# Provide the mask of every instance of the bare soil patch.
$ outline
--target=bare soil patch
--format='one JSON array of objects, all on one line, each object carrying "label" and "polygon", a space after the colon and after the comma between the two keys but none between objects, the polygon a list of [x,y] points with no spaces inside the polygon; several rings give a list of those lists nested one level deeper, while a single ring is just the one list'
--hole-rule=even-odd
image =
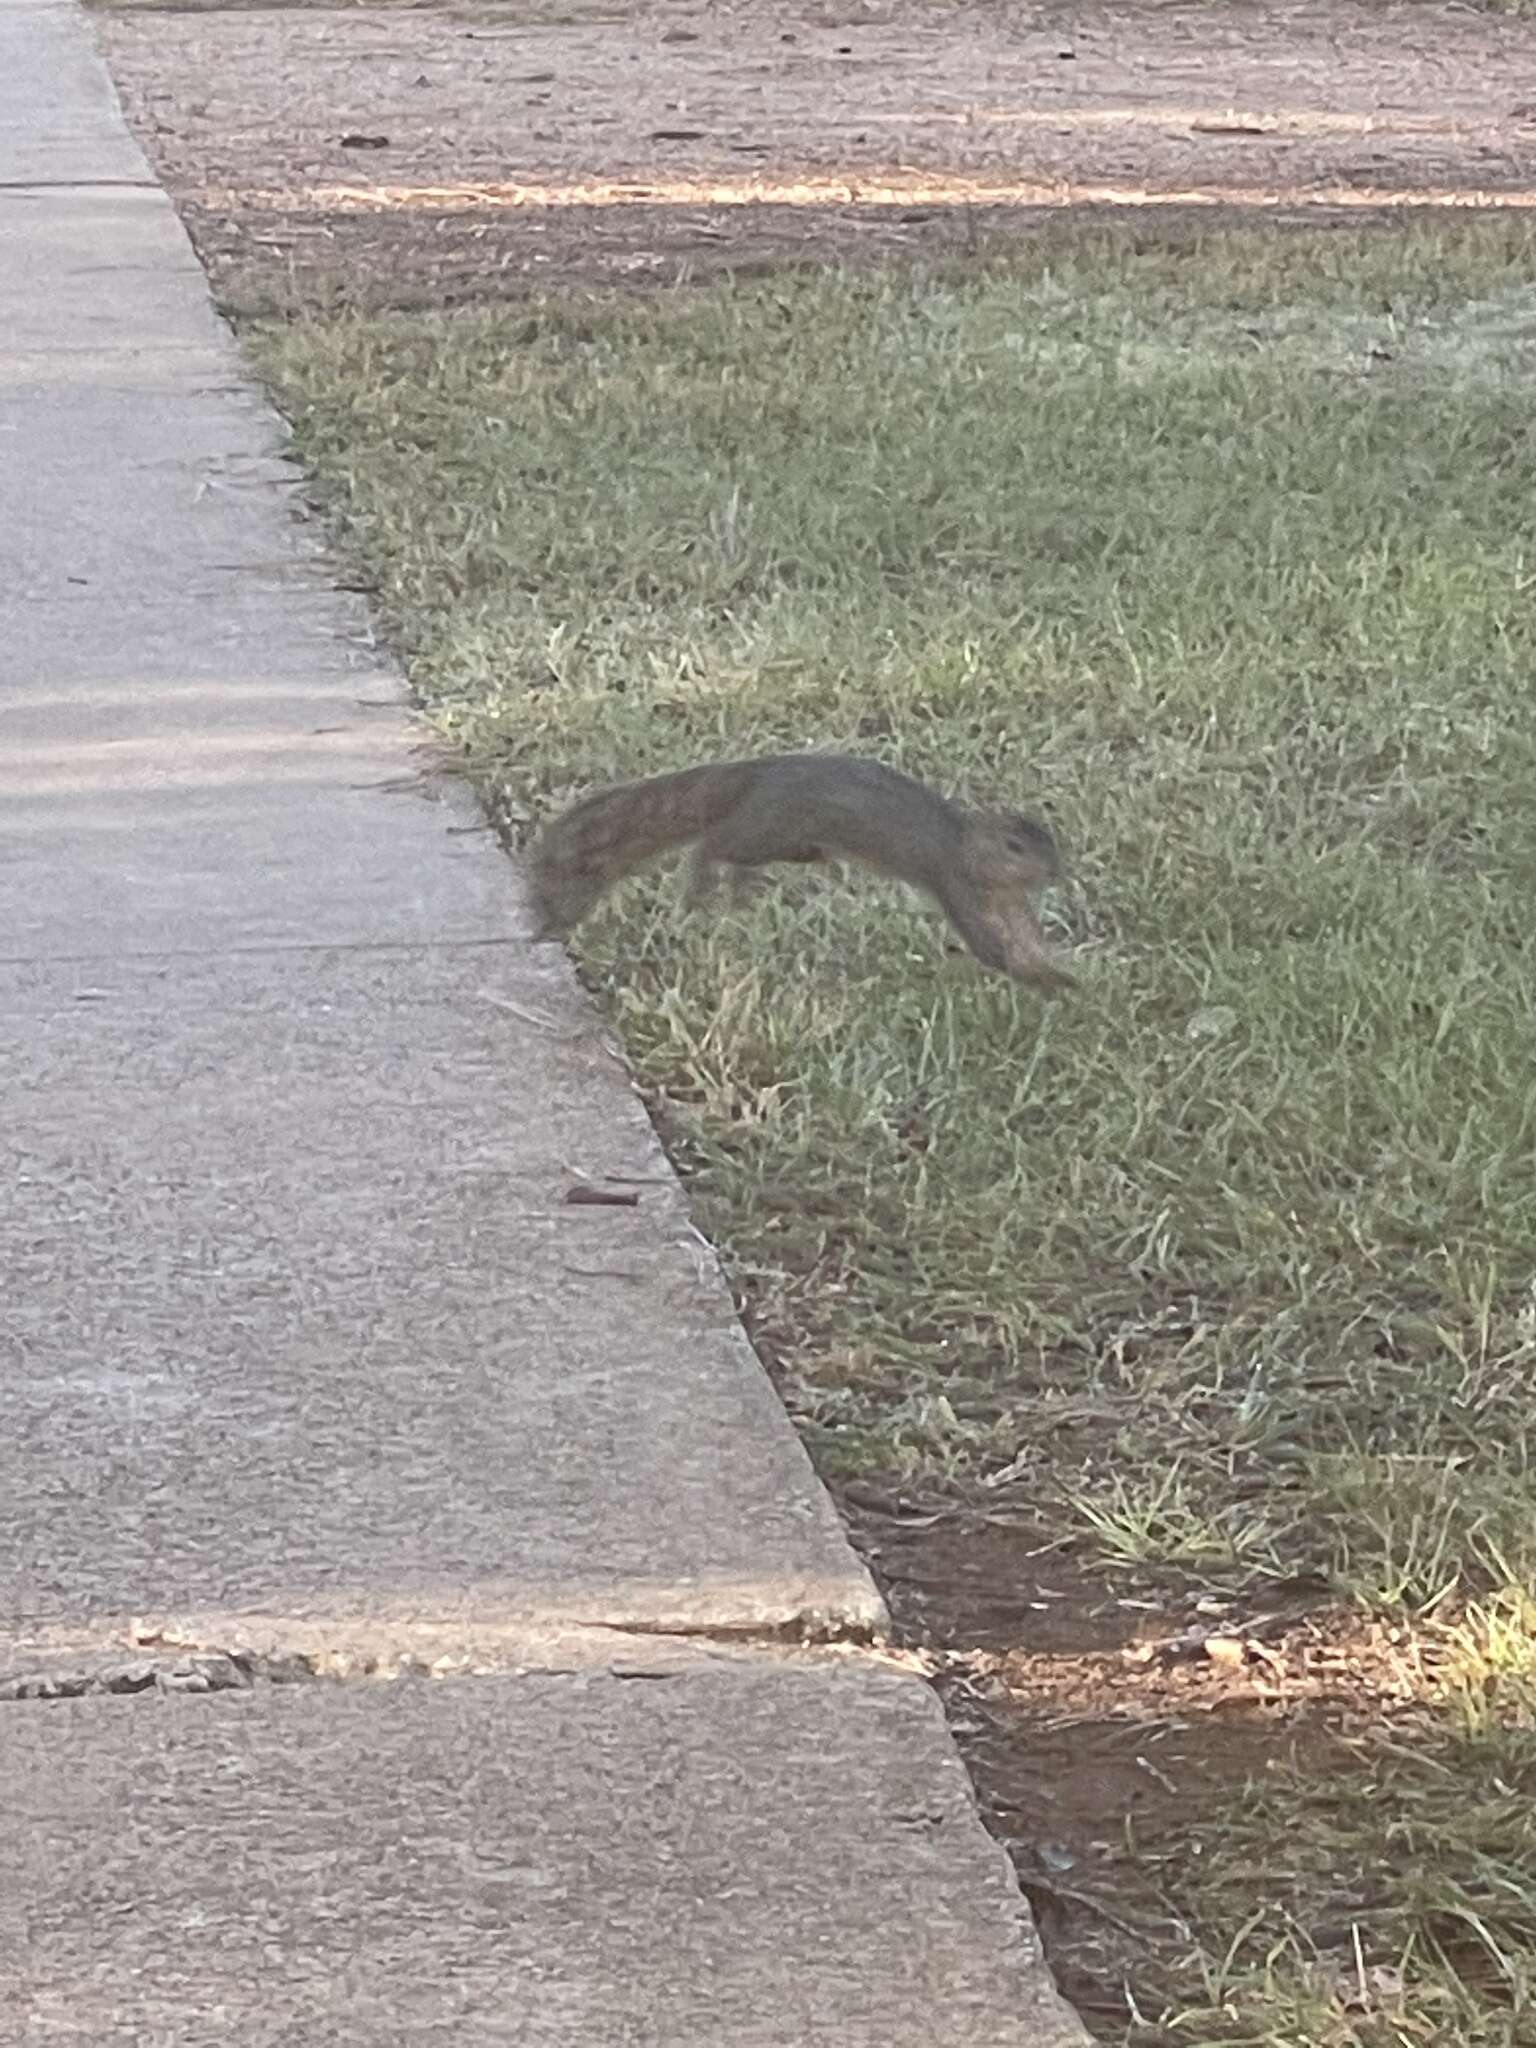
[{"label": "bare soil patch", "polygon": [[192,223],[221,290],[239,304],[269,303],[276,291],[338,289],[367,303],[447,302],[569,280],[667,282],[728,267],[958,245],[1062,207],[1263,208],[1283,216],[1355,218],[1391,206],[1529,206],[1536,197],[1536,26],[1452,8],[980,7],[873,1],[844,7],[507,8],[474,14],[417,8],[105,8],[99,30],[131,117]]},{"label": "bare soil patch", "polygon": [[[927,1651],[991,1830],[1008,1850],[1061,1988],[1100,2039],[1141,2043],[1175,2038],[1135,2017],[1164,2013],[1192,1989],[1182,1970],[1196,1944],[1181,1908],[1179,1874],[1222,1818],[1276,1773],[1296,1773],[1322,1784],[1362,1777],[1377,1749],[1411,1749],[1428,1727],[1422,1704],[1440,1676],[1431,1639],[1339,1609],[1318,1586],[1295,1584],[1224,1598],[1178,1574],[1106,1574],[1023,1513],[1002,1509],[993,1517],[854,1484],[840,1500],[859,1548],[882,1581],[903,1641]],[[1304,1931],[1321,1956],[1354,1940],[1328,1884],[1302,1902]]]}]

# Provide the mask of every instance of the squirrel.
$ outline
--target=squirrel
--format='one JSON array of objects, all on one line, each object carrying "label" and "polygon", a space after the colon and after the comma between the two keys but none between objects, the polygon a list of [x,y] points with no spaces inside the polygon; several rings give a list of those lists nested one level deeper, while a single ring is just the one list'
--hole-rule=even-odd
[{"label": "squirrel", "polygon": [[973,955],[988,968],[1045,988],[1066,988],[1075,978],[1053,960],[1034,905],[1038,893],[1061,874],[1057,845],[1047,826],[1026,814],[971,811],[925,785],[874,760],[843,754],[805,753],[710,763],[600,789],[575,803],[547,826],[532,850],[530,876],[539,941],[564,937],[617,882],[662,855],[694,843],[690,903],[709,894],[723,865],[740,881],[746,871],[773,862],[853,861],[899,879],[934,897]]}]

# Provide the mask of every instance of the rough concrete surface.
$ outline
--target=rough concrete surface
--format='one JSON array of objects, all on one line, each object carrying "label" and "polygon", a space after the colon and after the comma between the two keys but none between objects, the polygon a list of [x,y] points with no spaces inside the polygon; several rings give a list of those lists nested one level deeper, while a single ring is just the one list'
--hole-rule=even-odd
[{"label": "rough concrete surface", "polygon": [[[562,1617],[678,1628],[874,1622],[879,1612],[735,1317],[651,1131],[555,966],[472,945],[48,962],[0,968],[0,1138],[14,1176],[0,1231],[8,1294],[0,1401],[0,1612],[69,1623],[146,1611],[204,1615],[211,1640],[257,1615],[373,1617],[382,1629],[453,1618],[475,1629]],[[563,1197],[583,1178],[633,1193],[636,1207],[569,1206]],[[432,843],[422,851],[451,881],[456,860]]]},{"label": "rough concrete surface", "polygon": [[[187,299],[201,287],[201,268],[174,215],[168,217],[162,192],[148,181],[141,185],[31,187],[0,209],[0,275],[7,281],[7,359],[35,357],[44,376],[67,379],[72,367],[94,376],[110,375],[111,366],[131,363],[136,381],[154,377],[158,365],[162,391],[173,391],[189,375],[228,376],[227,340],[210,307],[205,320],[188,319]],[[114,250],[114,268],[104,273],[98,257],[104,242]],[[1,153],[12,136],[0,136]]]},{"label": "rough concrete surface", "polygon": [[602,2048],[930,2047],[938,2021],[951,2048],[1043,2048],[1072,2040],[1043,1981],[1035,1938],[1001,1852],[977,1828],[968,1784],[926,1689],[871,1669],[702,1664],[664,1680],[546,1677],[344,1687],[311,1684],[200,1698],[91,1699],[4,1710],[0,1807],[21,1824],[20,1920],[0,1954],[0,2011],[80,2030],[94,2042],[207,2043],[580,2043]]},{"label": "rough concrete surface", "polygon": [[154,186],[153,175],[122,121],[111,84],[82,25],[56,0],[0,0],[4,55],[0,70],[0,186],[112,183]]},{"label": "rough concrete surface", "polygon": [[[855,1653],[792,1658],[762,1632],[813,1626],[857,1639],[884,1613],[757,1362],[631,1086],[557,950],[529,947],[515,875],[465,800],[415,747],[398,679],[295,506],[278,423],[245,377],[165,198],[151,187],[71,5],[0,0],[0,1789],[10,1861],[0,1888],[0,2041],[700,2043],[1047,2044],[1083,2038],[1052,1990],[1002,1854],[985,1838],[935,1700],[921,1683]],[[636,1193],[634,1207],[572,1207],[583,1179]]]},{"label": "rough concrete surface", "polygon": [[[0,681],[0,959],[174,954],[280,946],[508,942],[523,916],[505,863],[449,828],[478,822],[425,772],[432,764],[400,715],[397,677],[381,665],[361,615],[345,597],[299,587],[260,594],[195,591],[148,601],[82,592],[6,605]],[[401,863],[402,834],[432,858]]]}]

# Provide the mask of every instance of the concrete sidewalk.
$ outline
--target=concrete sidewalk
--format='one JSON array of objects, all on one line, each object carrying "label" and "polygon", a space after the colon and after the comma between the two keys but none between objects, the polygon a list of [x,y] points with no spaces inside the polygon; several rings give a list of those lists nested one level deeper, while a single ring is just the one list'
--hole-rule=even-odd
[{"label": "concrete sidewalk", "polygon": [[[79,11],[54,0],[0,1],[0,1273],[0,1807],[20,1822],[0,1904],[0,2040],[71,2029],[102,2041],[699,2043],[1048,2044],[1084,2038],[1046,1981],[1029,1921],[925,1687],[864,1653],[790,1653],[779,1631],[867,1640],[883,1612],[750,1348],[633,1091],[559,956],[527,945],[515,873],[412,741],[399,683],[296,509],[278,424],[246,376],[180,227],[123,124]],[[581,1178],[637,1189],[635,1209],[567,1205]]]}]

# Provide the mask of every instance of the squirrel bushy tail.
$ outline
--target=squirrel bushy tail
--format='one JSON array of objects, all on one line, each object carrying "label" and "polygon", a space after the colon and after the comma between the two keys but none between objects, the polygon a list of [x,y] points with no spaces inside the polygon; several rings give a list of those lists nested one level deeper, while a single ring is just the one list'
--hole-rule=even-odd
[{"label": "squirrel bushy tail", "polygon": [[539,938],[563,937],[618,880],[699,837],[742,800],[756,764],[748,762],[701,765],[601,789],[574,804],[547,827],[532,850],[530,878]]}]

